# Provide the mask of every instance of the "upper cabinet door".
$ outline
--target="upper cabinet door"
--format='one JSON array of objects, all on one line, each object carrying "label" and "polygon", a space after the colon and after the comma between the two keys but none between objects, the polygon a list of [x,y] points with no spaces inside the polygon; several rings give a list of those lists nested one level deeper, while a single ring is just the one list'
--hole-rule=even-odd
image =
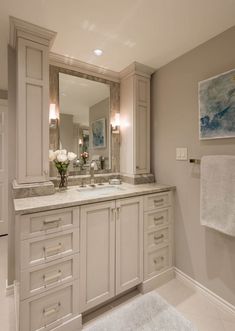
[{"label": "upper cabinet door", "polygon": [[17,84],[18,88],[17,97],[17,178],[19,183],[23,183],[42,182],[48,180],[49,161],[48,160],[49,138],[49,71],[48,54],[49,50],[47,46],[22,38],[18,38],[17,47]]},{"label": "upper cabinet door", "polygon": [[116,201],[117,212],[116,221],[116,295],[131,288],[142,282],[143,278],[143,197],[136,197],[134,198],[129,198]]},{"label": "upper cabinet door", "polygon": [[115,201],[112,202],[100,203],[84,206],[81,207],[81,231],[80,272],[80,282],[81,312],[89,309],[109,299],[114,296],[114,290],[115,250]]},{"label": "upper cabinet door", "polygon": [[143,77],[136,74],[135,79],[134,90],[136,94],[135,97],[135,114],[134,118],[135,124],[134,126],[135,130],[135,138],[134,142],[135,146],[134,151],[135,151],[134,160],[135,173],[137,174],[150,173],[150,82],[149,78]]}]

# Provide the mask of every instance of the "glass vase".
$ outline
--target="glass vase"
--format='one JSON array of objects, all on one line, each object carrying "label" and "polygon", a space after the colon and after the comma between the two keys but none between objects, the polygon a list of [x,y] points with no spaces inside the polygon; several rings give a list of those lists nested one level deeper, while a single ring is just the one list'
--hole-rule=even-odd
[{"label": "glass vase", "polygon": [[67,171],[63,170],[61,171],[59,171],[60,177],[59,189],[62,190],[66,190],[67,188],[67,183],[68,185],[67,180],[68,176],[67,175]]}]

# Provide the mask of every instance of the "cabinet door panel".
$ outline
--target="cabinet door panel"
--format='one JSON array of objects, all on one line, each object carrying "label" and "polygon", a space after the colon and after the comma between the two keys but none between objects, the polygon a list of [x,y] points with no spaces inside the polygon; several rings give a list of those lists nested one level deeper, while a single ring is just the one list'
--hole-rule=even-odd
[{"label": "cabinet door panel", "polygon": [[81,275],[80,279],[81,297],[81,311],[84,311],[93,307],[101,303],[114,296],[114,265],[115,243],[114,237],[115,235],[115,202],[106,202],[108,203],[95,204],[81,207]]},{"label": "cabinet door panel", "polygon": [[48,47],[22,38],[18,38],[17,45],[18,49],[17,56],[18,75],[17,82],[18,89],[17,104],[17,112],[18,116],[17,121],[17,179],[19,183],[43,182],[48,180],[49,163],[48,160],[49,133],[49,96],[48,55]]},{"label": "cabinet door panel", "polygon": [[141,197],[119,200],[116,203],[117,208],[116,229],[116,295],[142,282],[143,278],[143,201]]}]

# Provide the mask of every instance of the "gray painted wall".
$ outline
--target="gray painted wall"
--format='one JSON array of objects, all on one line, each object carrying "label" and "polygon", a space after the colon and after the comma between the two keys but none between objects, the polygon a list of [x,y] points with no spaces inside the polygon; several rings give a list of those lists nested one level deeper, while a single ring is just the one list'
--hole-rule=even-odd
[{"label": "gray painted wall", "polygon": [[158,182],[176,185],[177,189],[176,195],[175,224],[175,249],[176,253],[175,260],[176,267],[208,288],[229,302],[235,305],[235,239],[210,229],[201,226],[199,220],[199,203],[200,171],[199,166],[193,166],[188,162],[175,160],[175,153],[176,147],[188,147],[189,156],[199,158],[204,155],[213,154],[235,154],[235,139],[223,139],[207,141],[199,141],[198,128],[198,82],[205,79],[235,68],[235,26],[225,32],[198,47],[163,67],[155,73],[152,79],[152,148],[152,168]]}]

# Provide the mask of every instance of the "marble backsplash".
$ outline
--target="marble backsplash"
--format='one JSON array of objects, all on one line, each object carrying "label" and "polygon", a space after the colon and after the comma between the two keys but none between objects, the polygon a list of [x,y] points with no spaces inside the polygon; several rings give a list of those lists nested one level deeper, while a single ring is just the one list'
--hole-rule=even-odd
[{"label": "marble backsplash", "polygon": [[[14,199],[51,195],[55,193],[60,181],[60,177],[52,177],[49,182],[41,183],[19,184],[14,180],[12,185],[13,197]],[[150,174],[138,175],[131,177],[122,175],[118,172],[114,173],[109,173],[95,174],[95,183],[97,184],[104,183],[108,183],[110,179],[114,179],[117,178],[122,180],[123,182],[135,185],[141,184],[154,183],[155,181],[154,175]],[[72,186],[89,185],[90,183],[90,175],[88,174],[86,175],[82,175],[72,176],[68,177],[68,187]]]}]

